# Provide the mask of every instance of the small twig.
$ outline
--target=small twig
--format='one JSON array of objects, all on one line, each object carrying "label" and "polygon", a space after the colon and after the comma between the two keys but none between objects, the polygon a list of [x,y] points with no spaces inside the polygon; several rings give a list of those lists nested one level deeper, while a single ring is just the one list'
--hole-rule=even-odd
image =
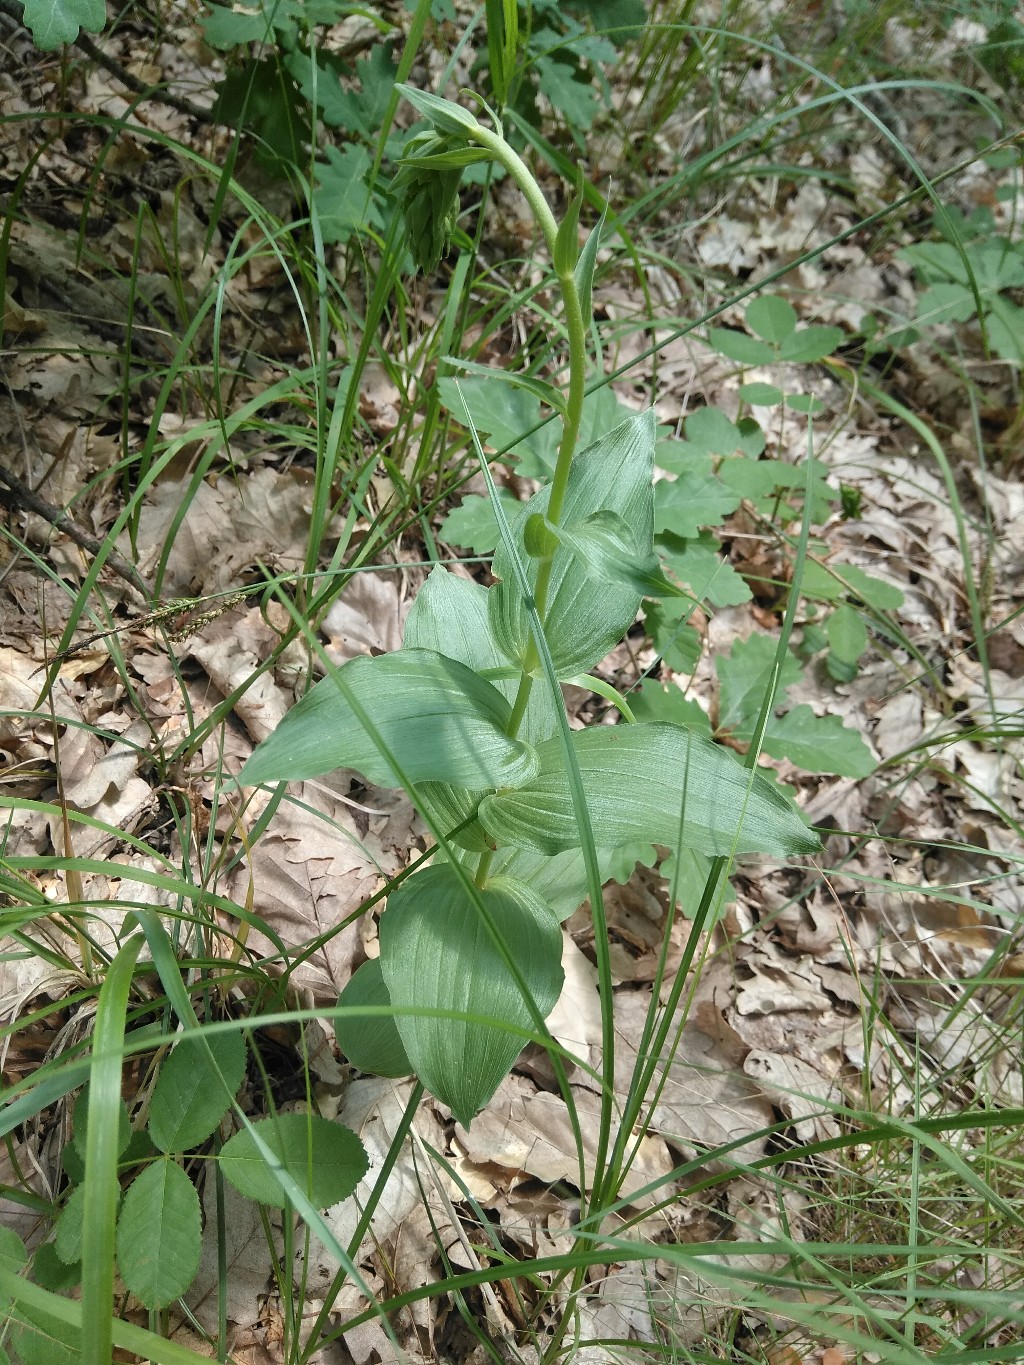
[{"label": "small twig", "polygon": [[[187,98],[141,81],[114,58],[107,54],[87,33],[81,32],[74,44],[94,61],[113,75],[129,90],[145,98],[154,99],[203,123],[212,124],[216,122],[210,110],[196,104]],[[7,0],[0,0],[6,8]]]},{"label": "small twig", "polygon": [[[0,464],[0,503],[9,507],[17,507],[36,514],[65,534],[75,543],[92,554],[100,554],[103,544],[82,527],[62,508],[48,502],[25,484],[4,465]],[[145,583],[132,565],[112,549],[106,556],[106,561],[115,572],[143,595],[148,603],[150,594]]]}]

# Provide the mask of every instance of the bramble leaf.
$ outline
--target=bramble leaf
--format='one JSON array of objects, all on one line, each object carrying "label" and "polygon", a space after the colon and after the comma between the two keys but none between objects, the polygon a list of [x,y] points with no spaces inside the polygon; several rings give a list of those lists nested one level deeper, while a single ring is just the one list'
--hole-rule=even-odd
[{"label": "bramble leaf", "polygon": [[184,1293],[194,1278],[199,1267],[201,1248],[201,1215],[199,1199],[192,1181],[175,1161],[162,1157],[145,1169],[127,1189],[117,1224],[116,1241],[118,1264],[124,1284],[149,1309],[163,1308]]},{"label": "bramble leaf", "polygon": [[[289,1113],[264,1118],[254,1125],[261,1139],[316,1208],[327,1208],[349,1197],[369,1168],[366,1152],[355,1133],[343,1126],[313,1114]],[[284,1208],[289,1201],[272,1168],[267,1164],[247,1129],[234,1134],[223,1147],[219,1158],[223,1174],[242,1195],[271,1207]]]},{"label": "bramble leaf", "polygon": [[[770,679],[776,656],[776,643],[770,636],[754,633],[746,641],[736,640],[729,655],[719,655],[715,662],[720,684],[719,707],[719,728],[735,733],[739,737],[747,738],[760,712],[762,698]],[[800,680],[802,674],[799,663],[787,649],[783,658],[776,694],[776,702],[782,702],[788,688]]]},{"label": "bramble leaf", "polygon": [[830,774],[860,778],[874,771],[877,764],[860,733],[843,725],[841,719],[836,715],[817,716],[808,704],[800,704],[781,717],[774,717],[770,720],[763,744],[764,751],[776,758],[786,758],[808,772]]},{"label": "bramble leaf", "polygon": [[44,51],[53,51],[63,44],[72,43],[78,38],[80,28],[92,33],[100,33],[106,21],[106,6],[103,0],[23,0],[25,22],[31,31],[36,46]]},{"label": "bramble leaf", "polygon": [[183,1035],[162,1065],[151,1099],[149,1130],[155,1145],[165,1153],[184,1152],[201,1144],[215,1131],[244,1078],[246,1054],[245,1044],[240,1033],[212,1034],[205,1042],[197,1036]]},{"label": "bramble leaf", "polygon": [[[479,556],[493,552],[499,541],[500,533],[491,498],[472,494],[466,496],[462,501],[444,520],[439,529],[440,538],[448,544],[469,549]],[[518,513],[520,502],[507,490],[499,488],[498,494],[507,518],[512,519]]]}]

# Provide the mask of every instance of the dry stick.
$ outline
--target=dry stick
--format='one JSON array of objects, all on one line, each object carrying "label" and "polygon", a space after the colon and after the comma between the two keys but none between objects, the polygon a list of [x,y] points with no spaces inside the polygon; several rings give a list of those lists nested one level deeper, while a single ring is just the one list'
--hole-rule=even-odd
[{"label": "dry stick", "polygon": [[[92,554],[99,554],[103,544],[82,527],[63,509],[43,499],[0,462],[0,486],[0,503],[9,507],[17,507],[36,514],[65,534],[75,543]],[[143,595],[147,603],[151,599],[148,588],[133,566],[115,551],[111,550],[105,560],[115,572]],[[0,0],[1,5],[7,0]]]}]

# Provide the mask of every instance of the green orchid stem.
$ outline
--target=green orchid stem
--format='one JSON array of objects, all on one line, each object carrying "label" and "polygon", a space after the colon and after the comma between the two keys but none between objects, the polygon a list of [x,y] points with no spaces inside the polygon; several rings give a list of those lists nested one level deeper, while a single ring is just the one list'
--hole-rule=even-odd
[{"label": "green orchid stem", "polygon": [[[567,488],[570,468],[580,430],[585,393],[587,352],[586,326],[575,275],[570,268],[557,273],[563,304],[568,343],[569,384],[561,438],[552,483],[547,517],[555,525],[559,524]],[[488,151],[510,175],[528,202],[554,262],[559,225],[529,168],[503,137],[480,125],[469,136]],[[535,645],[531,644],[513,711],[516,728],[509,731],[514,735],[525,711],[534,672],[539,661]],[[540,562],[534,596],[539,616],[544,621],[552,564],[550,556]]]},{"label": "green orchid stem", "polygon": [[[586,388],[587,326],[575,272],[577,250],[558,250],[558,223],[528,167],[500,135],[480,126],[466,135],[487,150],[505,169],[525,196],[543,235],[554,265],[562,298],[568,346],[569,382],[562,431],[547,511],[548,520],[557,527],[563,513],[571,466],[579,437]],[[588,1215],[592,1219],[601,1207],[608,1174],[604,1169],[609,1147],[614,1079],[614,1039],[610,994],[603,992],[603,1069],[604,1089],[594,1177]],[[519,685],[507,729],[510,736],[516,736],[524,718],[541,657],[536,639],[532,637],[524,658]],[[608,990],[611,979],[606,923],[599,885],[592,888],[592,914],[598,951],[599,973]],[[572,1278],[572,1289],[553,1338],[542,1356],[543,1365],[549,1365],[559,1351],[573,1313],[572,1306],[583,1284],[586,1270],[578,1268]],[[544,629],[554,557],[549,555],[539,562],[533,596],[539,628]],[[494,853],[484,852],[477,867],[476,883],[483,887],[489,874]]]},{"label": "green orchid stem", "polygon": [[[563,304],[568,344],[569,380],[566,406],[547,513],[550,522],[557,526],[563,510],[571,465],[580,431],[586,385],[587,344],[586,325],[575,275],[570,268],[557,273]],[[479,124],[468,136],[487,150],[508,173],[526,198],[554,261],[559,226],[530,169],[502,136]],[[508,726],[509,736],[517,735],[526,712],[539,659],[536,641],[530,640]],[[544,622],[554,558],[548,556],[539,563],[534,598],[539,618]],[[493,853],[484,852],[477,867],[476,883],[483,887],[489,874]]]}]

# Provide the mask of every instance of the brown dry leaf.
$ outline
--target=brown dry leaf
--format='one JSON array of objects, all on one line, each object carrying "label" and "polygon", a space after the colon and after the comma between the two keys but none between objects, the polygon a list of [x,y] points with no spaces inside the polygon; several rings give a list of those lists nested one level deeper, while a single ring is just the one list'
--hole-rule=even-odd
[{"label": "brown dry leaf", "polygon": [[804,1010],[816,1013],[824,1012],[829,1006],[813,970],[811,960],[805,957],[796,962],[786,960],[773,945],[767,943],[762,947],[753,949],[744,955],[740,963],[742,977],[736,998],[736,1008],[740,1015],[764,1014],[769,1015],[784,1011]]},{"label": "brown dry leaf", "polygon": [[744,1071],[794,1124],[795,1136],[804,1143],[839,1135],[840,1128],[832,1114],[821,1112],[831,1103],[842,1103],[843,1096],[833,1082],[826,1079],[811,1066],[798,1058],[765,1051],[751,1050],[743,1065]]},{"label": "brown dry leaf", "polygon": [[332,605],[323,621],[322,630],[327,639],[327,652],[332,661],[338,665],[356,656],[378,652],[390,652],[401,647],[405,620],[410,602],[403,588],[404,576],[399,565],[355,574],[346,585],[342,594]]},{"label": "brown dry leaf", "polygon": [[[402,868],[408,843],[409,803],[391,793],[378,793],[384,803],[390,796],[393,806],[382,805],[381,813],[368,816],[322,781],[304,783],[281,806],[269,828],[252,851],[247,867],[234,873],[228,894],[240,904],[246,904],[250,876],[253,888],[252,911],[295,950],[322,935],[329,935],[326,944],[293,971],[292,984],[312,991],[317,999],[333,1001],[361,959],[360,927],[355,920],[338,933],[339,926],[351,916],[357,916],[364,901],[379,889],[383,878],[395,875]],[[249,950],[273,958],[278,952],[266,936],[254,930],[248,937]]]},{"label": "brown dry leaf", "polygon": [[[445,1194],[449,1194],[449,1178],[433,1169],[422,1145],[424,1141],[438,1151],[444,1147],[443,1130],[430,1108],[420,1105],[413,1127],[420,1140],[415,1146],[406,1142],[391,1172],[360,1249],[353,1259],[357,1265],[370,1256],[376,1247],[399,1248],[404,1274],[397,1280],[399,1292],[437,1279],[438,1250],[429,1219],[444,1237],[451,1226],[434,1182],[438,1182]],[[399,1082],[378,1078],[353,1080],[346,1090],[336,1119],[357,1133],[366,1150],[370,1164],[353,1197],[327,1211],[324,1219],[343,1247],[349,1245],[363,1207],[375,1183],[414,1088],[412,1080]],[[311,1238],[306,1293],[315,1299],[330,1283],[339,1267],[318,1238]],[[423,1190],[427,1190],[430,1214],[423,1206]],[[297,1283],[304,1267],[296,1261]]]},{"label": "brown dry leaf", "polygon": [[[578,1327],[581,1345],[571,1358],[582,1365],[616,1365],[623,1360],[623,1347],[618,1343],[631,1342],[651,1343],[658,1340],[651,1314],[651,1290],[649,1273],[642,1264],[633,1262],[619,1268],[612,1268],[599,1283],[597,1292],[582,1296],[579,1304]],[[615,1348],[602,1345],[602,1341],[615,1341]]]},{"label": "brown dry leaf", "polygon": [[257,608],[233,610],[207,624],[200,635],[189,640],[186,652],[198,660],[223,697],[245,685],[245,691],[234,704],[234,712],[243,723],[254,744],[261,742],[277,727],[289,708],[291,699],[268,670],[253,678],[259,667],[268,657],[280,638]]},{"label": "brown dry leaf", "polygon": [[[294,468],[283,474],[269,467],[250,471],[240,483],[225,476],[215,484],[203,480],[189,497],[189,479],[156,483],[142,506],[137,543],[145,547],[138,564],[139,573],[148,578],[154,573],[167,540],[175,525],[162,588],[167,596],[200,596],[232,590],[245,581],[245,572],[260,561],[279,572],[298,572],[302,568],[309,517],[310,490],[303,472]],[[131,552],[126,535],[118,541],[123,554]],[[175,521],[187,497],[189,504],[180,525]]]},{"label": "brown dry leaf", "polygon": [[[652,1117],[651,1131],[658,1134],[689,1159],[700,1153],[735,1142],[773,1123],[772,1110],[743,1073],[731,1064],[722,1046],[688,1022],[684,1027]],[[624,1091],[636,1057],[635,1045],[641,1034],[645,1003],[638,993],[628,993],[616,999],[616,1086]],[[754,1137],[729,1153],[729,1162],[744,1163],[757,1159],[764,1151],[764,1138]]]},{"label": "brown dry leaf", "polygon": [[568,933],[563,933],[562,966],[565,978],[562,992],[553,1010],[546,1021],[547,1027],[553,1038],[586,1065],[598,1066],[602,1033],[600,998],[598,988],[596,967],[578,948]]},{"label": "brown dry leaf", "polygon": [[[526,1079],[513,1075],[504,1081],[485,1110],[475,1118],[469,1130],[457,1125],[454,1139],[465,1158],[481,1166],[503,1168],[510,1184],[527,1176],[547,1184],[563,1181],[578,1187],[580,1180],[580,1163],[564,1100],[560,1095],[536,1091]],[[635,1159],[622,1185],[623,1194],[628,1197],[646,1184],[671,1172],[672,1162],[664,1142],[649,1135],[641,1139]],[[589,1189],[593,1173],[599,1128],[600,1101],[588,1090],[575,1089],[574,1094],[583,1141],[585,1180]]]},{"label": "brown dry leaf", "polygon": [[[260,1300],[267,1292],[271,1278],[271,1253],[268,1249],[260,1206],[237,1192],[228,1182],[224,1182],[224,1222],[222,1231],[226,1247],[228,1273],[226,1278],[227,1314],[230,1323],[243,1328],[254,1326],[260,1315]],[[205,1182],[203,1192],[204,1224],[200,1265],[197,1275],[185,1297],[188,1306],[208,1333],[216,1333],[218,1320],[218,1233],[216,1203],[216,1182],[211,1178]],[[279,1213],[268,1210],[270,1221],[275,1237],[275,1255],[280,1255],[282,1244]]]}]

